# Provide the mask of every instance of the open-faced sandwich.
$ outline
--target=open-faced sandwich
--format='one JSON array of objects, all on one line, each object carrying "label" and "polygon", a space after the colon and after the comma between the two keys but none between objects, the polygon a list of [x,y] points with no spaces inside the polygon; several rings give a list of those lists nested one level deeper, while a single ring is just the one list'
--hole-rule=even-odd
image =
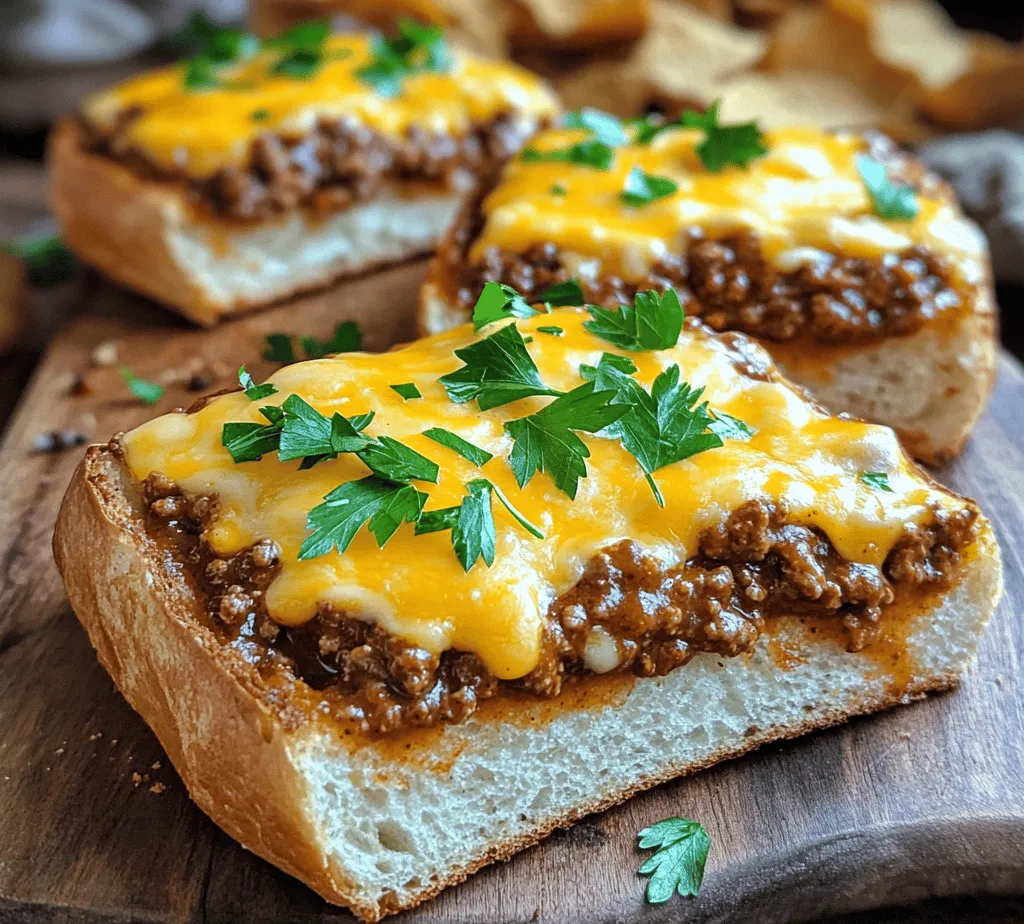
[{"label": "open-faced sandwich", "polygon": [[154,729],[197,803],[241,843],[369,921],[414,905],[484,865],[648,786],[757,747],[956,684],[1001,593],[1000,556],[990,527],[973,503],[938,486],[910,462],[889,428],[830,416],[779,376],[766,353],[741,334],[716,334],[683,314],[676,296],[643,293],[623,312],[569,308],[539,314],[492,284],[469,324],[383,355],[348,354],[286,366],[261,385],[241,371],[241,390],[156,419],[87,452],[63,502],[54,550],[71,602],[116,684]]},{"label": "open-faced sandwich", "polygon": [[539,78],[513,65],[480,60],[448,48],[440,30],[403,19],[398,37],[330,34],[327,21],[312,21],[266,42],[233,30],[213,30],[204,51],[183,64],[149,73],[87,99],[79,117],[60,124],[51,145],[52,203],[67,244],[82,258],[117,281],[168,304],[202,325],[350,274],[432,250],[473,185],[489,174],[555,111],[555,99]]},{"label": "open-faced sandwich", "polygon": [[826,406],[893,426],[914,455],[931,462],[958,452],[982,409],[992,384],[995,365],[995,309],[987,248],[980,230],[961,214],[950,188],[882,137],[796,128],[760,133],[755,124],[721,125],[714,106],[707,114],[686,113],[676,123],[645,119],[625,125],[596,110],[570,113],[563,128],[543,132],[507,165],[495,185],[470,204],[440,250],[423,293],[421,327],[431,333],[466,321],[486,281],[516,286],[530,302],[618,304],[642,289],[675,287],[690,311],[716,330],[739,330],[759,339],[787,376],[811,389]]}]

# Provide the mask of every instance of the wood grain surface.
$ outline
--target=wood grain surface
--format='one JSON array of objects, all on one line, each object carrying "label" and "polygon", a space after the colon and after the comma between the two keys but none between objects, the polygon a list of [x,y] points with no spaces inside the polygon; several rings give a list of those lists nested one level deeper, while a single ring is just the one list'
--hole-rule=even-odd
[{"label": "wood grain surface", "polygon": [[[649,792],[482,873],[396,921],[447,922],[754,922],[772,924],[917,901],[936,895],[1024,894],[1024,693],[1019,675],[1024,652],[1024,555],[1024,369],[1005,356],[993,401],[966,453],[937,476],[961,492],[977,497],[994,524],[1006,558],[1006,594],[961,690],[794,742],[781,744]],[[359,319],[368,349],[379,350],[414,335],[410,311],[423,264],[411,264],[204,333],[157,308],[89,276],[83,282],[84,309],[52,343],[26,391],[0,448],[0,892],[0,922],[125,922],[295,924],[353,919],[233,843],[196,809],[151,733],[112,688],[65,600],[50,552],[50,535],[62,493],[82,453],[79,447],[59,454],[32,451],[39,434],[63,427],[102,440],[161,411],[193,403],[186,379],[197,375],[207,391],[231,385],[242,361],[260,378],[273,367],[260,359],[264,334],[278,331],[327,336],[341,319]],[[636,830],[669,814],[702,820],[714,840],[701,897],[652,908],[642,902],[644,882],[637,878]],[[117,373],[124,364],[145,378],[169,380],[167,395],[155,409],[132,400]],[[98,345],[112,343],[119,354],[113,366],[94,366],[89,358]],[[87,394],[69,395],[75,374],[83,374]]]}]

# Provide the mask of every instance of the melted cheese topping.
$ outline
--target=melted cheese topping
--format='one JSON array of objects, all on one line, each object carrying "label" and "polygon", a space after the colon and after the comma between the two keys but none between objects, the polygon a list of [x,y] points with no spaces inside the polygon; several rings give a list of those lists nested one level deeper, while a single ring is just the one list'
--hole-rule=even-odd
[{"label": "melted cheese topping", "polygon": [[[556,110],[556,99],[539,77],[507,63],[484,61],[453,51],[454,64],[450,74],[420,74],[406,79],[398,97],[384,98],[356,77],[356,72],[372,58],[367,35],[330,36],[325,46],[325,63],[309,80],[270,75],[269,64],[277,58],[263,53],[219,71],[220,77],[235,88],[188,92],[184,85],[182,64],[147,73],[87,99],[83,115],[98,127],[109,127],[124,110],[139,106],[143,113],[127,128],[126,139],[159,167],[203,177],[227,166],[245,162],[252,139],[267,130],[285,137],[302,137],[314,128],[318,118],[350,119],[387,135],[401,136],[414,125],[429,133],[460,135],[502,113],[516,111],[527,117],[551,116]],[[252,118],[260,110],[262,118]]]},{"label": "melted cheese topping", "polygon": [[[749,442],[734,441],[659,470],[655,476],[667,502],[659,508],[634,459],[614,440],[583,434],[592,454],[574,502],[540,472],[520,491],[506,460],[513,446],[502,423],[538,410],[549,399],[529,398],[487,412],[450,402],[438,378],[462,365],[452,351],[479,338],[468,325],[385,354],[348,354],[284,367],[271,377],[279,392],[266,401],[251,402],[242,392],[217,397],[195,414],[175,413],[157,418],[125,436],[126,461],[138,480],[158,470],[192,493],[218,496],[218,517],[206,536],[218,554],[231,554],[264,537],[278,541],[283,566],[265,595],[270,616],[284,625],[312,619],[319,601],[327,601],[435,652],[453,647],[477,653],[498,678],[522,677],[537,664],[543,618],[552,600],[577,582],[587,561],[601,548],[627,537],[643,544],[667,564],[692,557],[702,532],[748,500],[762,497],[787,504],[792,521],[819,527],[847,560],[880,565],[908,523],[927,519],[932,504],[960,504],[960,500],[925,481],[905,458],[890,428],[831,417],[814,409],[787,385],[754,380],[737,371],[734,355],[719,339],[687,329],[672,350],[630,354],[646,388],[665,367],[678,362],[688,382],[704,387],[712,408],[741,418],[758,431]],[[542,541],[529,535],[494,501],[498,551],[492,568],[479,562],[466,574],[457,561],[448,532],[415,536],[411,525],[403,525],[382,551],[365,527],[345,553],[298,561],[308,511],[337,485],[369,474],[352,454],[301,472],[269,455],[258,462],[235,464],[221,444],[221,428],[226,421],[264,422],[257,406],[280,401],[295,392],[326,415],[377,412],[367,433],[396,437],[441,466],[438,485],[416,485],[429,494],[426,510],[460,504],[464,486],[482,471],[421,433],[432,426],[444,427],[496,455],[481,469],[546,536]],[[581,383],[579,364],[595,364],[610,345],[583,329],[583,309],[566,309],[519,322],[544,383],[563,391]],[[887,472],[893,493],[874,491],[858,479],[861,472]],[[405,402],[388,386],[412,381],[424,398]],[[536,327],[556,323],[565,330],[562,338],[536,332]]]},{"label": "melted cheese topping", "polygon": [[[665,130],[648,145],[627,145],[616,149],[614,162],[608,172],[564,162],[525,162],[517,157],[507,164],[501,181],[483,203],[485,224],[469,255],[475,262],[491,246],[518,253],[542,242],[554,242],[582,274],[614,273],[632,281],[642,281],[657,260],[685,251],[687,228],[700,227],[713,238],[748,228],[760,235],[765,255],[784,271],[834,252],[856,257],[878,257],[918,244],[949,256],[961,283],[974,285],[982,280],[986,246],[981,232],[950,203],[918,194],[919,216],[911,221],[885,221],[875,215],[855,161],[868,148],[863,138],[849,134],[830,134],[814,128],[791,128],[766,133],[767,155],[751,162],[747,168],[728,167],[716,174],[705,170],[695,150],[704,133],[685,129]],[[620,199],[627,174],[635,167],[676,181],[678,192],[646,205],[629,206]],[[584,131],[559,129],[542,132],[530,146],[542,150],[560,149],[589,137]],[[551,193],[555,184],[565,187],[565,196]]]}]

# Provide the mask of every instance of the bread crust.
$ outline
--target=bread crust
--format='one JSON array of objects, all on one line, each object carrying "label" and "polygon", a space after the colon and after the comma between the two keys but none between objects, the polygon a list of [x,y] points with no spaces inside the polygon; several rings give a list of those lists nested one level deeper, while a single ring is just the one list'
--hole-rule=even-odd
[{"label": "bread crust", "polygon": [[[201,605],[184,574],[144,529],[142,502],[133,480],[116,451],[106,446],[91,446],[73,478],[60,511],[54,537],[54,553],[71,602],[103,664],[127,699],[153,729],[198,805],[230,835],[257,854],[307,883],[328,901],[349,906],[360,918],[371,922],[424,901],[487,864],[506,857],[590,813],[600,811],[654,785],[751,750],[769,741],[793,737],[953,686],[1001,592],[1001,562],[991,529],[984,521],[977,546],[959,582],[935,609],[970,605],[971,616],[957,608],[943,616],[970,622],[971,645],[952,660],[924,667],[904,685],[876,683],[843,699],[809,704],[796,720],[738,734],[697,761],[674,761],[649,774],[616,780],[603,791],[531,821],[519,832],[494,840],[464,861],[400,891],[368,892],[332,853],[310,802],[312,782],[303,769],[303,748],[316,744],[344,768],[355,762],[335,728],[282,701],[238,651],[221,646],[199,617]],[[370,757],[379,772],[391,765],[385,749]],[[456,736],[473,737],[472,721],[467,729],[453,727]]]},{"label": "bread crust", "polygon": [[[245,313],[336,281],[431,252],[460,200],[451,193],[428,198],[438,203],[438,217],[427,235],[389,242],[387,253],[367,254],[358,260],[321,261],[311,264],[296,259],[283,279],[266,277],[263,285],[249,286],[249,294],[235,295],[214,289],[203,274],[226,254],[246,246],[246,234],[253,228],[284,227],[283,219],[250,224],[217,220],[200,215],[189,204],[179,183],[142,178],[113,159],[90,153],[82,146],[82,130],[72,119],[59,121],[49,142],[48,157],[51,180],[50,200],[65,242],[81,259],[118,283],[166,304],[201,326],[211,326],[228,316]],[[299,212],[289,219],[301,221],[306,235],[313,241],[322,225]],[[247,267],[257,284],[265,273],[264,264],[256,260]],[[193,252],[187,255],[175,243],[175,236],[189,236]],[[371,203],[352,206],[345,213],[369,207]],[[271,241],[268,257],[275,256]]]}]

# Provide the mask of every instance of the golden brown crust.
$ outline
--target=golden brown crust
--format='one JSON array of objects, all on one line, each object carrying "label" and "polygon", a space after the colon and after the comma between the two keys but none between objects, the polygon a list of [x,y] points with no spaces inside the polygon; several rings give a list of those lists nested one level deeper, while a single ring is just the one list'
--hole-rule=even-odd
[{"label": "golden brown crust", "polygon": [[226,317],[245,313],[326,285],[342,277],[356,275],[429,252],[419,244],[408,246],[403,252],[375,260],[370,259],[340,272],[329,268],[312,271],[297,268],[291,284],[267,286],[268,296],[223,299],[203,284],[199,268],[187,265],[185,258],[173,252],[171,236],[198,227],[210,231],[210,236],[230,249],[239,224],[198,217],[189,205],[179,183],[142,178],[112,159],[87,152],[81,142],[81,130],[72,119],[58,123],[49,142],[48,156],[51,179],[51,204],[66,243],[81,259],[118,283],[172,307],[197,324],[210,327]]}]

